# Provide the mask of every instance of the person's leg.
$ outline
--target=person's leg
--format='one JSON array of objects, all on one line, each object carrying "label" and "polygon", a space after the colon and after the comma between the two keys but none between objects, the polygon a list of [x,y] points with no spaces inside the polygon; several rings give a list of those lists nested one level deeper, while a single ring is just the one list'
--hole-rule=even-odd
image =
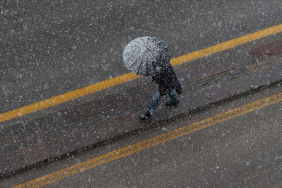
[{"label": "person's leg", "polygon": [[149,107],[146,113],[152,113],[154,111],[162,97],[163,96],[161,96],[159,91],[157,91],[153,97],[150,105],[149,106]]},{"label": "person's leg", "polygon": [[174,91],[173,89],[169,94],[170,97],[172,102],[174,102],[178,103],[179,101],[179,99],[177,95]]},{"label": "person's leg", "polygon": [[157,106],[159,102],[162,97],[163,96],[161,96],[159,91],[157,91],[153,97],[148,109],[145,113],[140,116],[141,119],[146,119],[152,116],[152,113],[153,111]]},{"label": "person's leg", "polygon": [[175,106],[179,103],[179,99],[175,92],[174,91],[173,89],[169,94],[171,100],[165,103],[166,106]]}]

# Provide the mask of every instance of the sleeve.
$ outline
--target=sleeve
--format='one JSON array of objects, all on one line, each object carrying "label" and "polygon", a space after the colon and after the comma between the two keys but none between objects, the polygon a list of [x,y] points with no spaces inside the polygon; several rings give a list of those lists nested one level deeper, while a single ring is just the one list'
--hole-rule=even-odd
[{"label": "sleeve", "polygon": [[181,86],[177,78],[176,79],[176,84],[175,89],[178,94],[178,95],[182,94],[183,91]]},{"label": "sleeve", "polygon": [[174,73],[175,87],[175,89],[178,94],[178,95],[182,94],[183,90],[182,91],[182,86],[181,86],[179,81],[175,73]]}]

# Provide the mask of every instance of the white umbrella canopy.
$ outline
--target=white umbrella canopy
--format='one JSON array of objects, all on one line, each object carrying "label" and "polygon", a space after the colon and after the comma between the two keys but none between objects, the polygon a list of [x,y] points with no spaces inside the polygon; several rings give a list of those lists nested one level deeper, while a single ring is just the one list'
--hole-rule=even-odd
[{"label": "white umbrella canopy", "polygon": [[170,64],[171,55],[170,57],[170,51],[165,43],[158,38],[152,37],[146,36],[148,37],[143,37],[137,38],[131,41],[125,48],[123,54],[123,61],[127,69],[131,71],[137,75],[146,76],[152,76],[157,75],[163,72]]}]

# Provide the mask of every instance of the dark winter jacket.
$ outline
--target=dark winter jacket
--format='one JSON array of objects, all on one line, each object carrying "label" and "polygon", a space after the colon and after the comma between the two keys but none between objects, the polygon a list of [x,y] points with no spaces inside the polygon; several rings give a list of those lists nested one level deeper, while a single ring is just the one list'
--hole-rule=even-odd
[{"label": "dark winter jacket", "polygon": [[155,76],[152,77],[153,81],[159,85],[159,89],[161,96],[168,94],[174,89],[175,89],[178,95],[182,94],[182,88],[177,78],[172,66],[170,65],[167,69],[166,71],[159,75]]}]

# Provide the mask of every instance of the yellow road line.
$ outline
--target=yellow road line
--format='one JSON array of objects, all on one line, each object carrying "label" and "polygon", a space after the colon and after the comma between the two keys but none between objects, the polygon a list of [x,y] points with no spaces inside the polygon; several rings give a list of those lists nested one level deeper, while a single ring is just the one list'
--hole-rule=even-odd
[{"label": "yellow road line", "polygon": [[256,32],[225,42],[197,51],[175,58],[171,60],[171,64],[174,66],[182,64],[186,62],[188,62],[209,55],[226,50],[252,41],[266,37],[275,34],[282,32],[282,24],[275,26]]},{"label": "yellow road line", "polygon": [[85,87],[57,96],[26,106],[1,114],[0,115],[0,122],[2,122],[22,116],[30,113],[44,109],[50,107],[81,97],[91,94],[104,89],[130,81],[140,77],[132,73],[129,73],[124,75],[116,77]]},{"label": "yellow road line", "polygon": [[266,106],[282,101],[282,93],[269,97],[263,99],[240,107],[212,117],[192,124],[158,136],[123,148],[117,150],[93,159],[78,164],[61,170],[25,183],[14,187],[15,188],[35,188],[43,186],[62,179],[85,171],[94,168],[98,166],[115,160],[129,155],[135,153],[171,140],[182,136],[205,128],[219,123],[245,114]]},{"label": "yellow road line", "polygon": [[[107,88],[113,87],[113,86],[139,78],[140,77],[131,73],[127,74],[123,75],[107,80],[79,89],[45,100],[26,106],[1,114],[0,115],[0,122],[2,122],[16,118],[30,113],[44,109],[50,107],[84,96],[88,95]],[[282,32],[282,24],[280,25],[274,26],[251,34],[247,35],[213,46],[188,54],[172,59],[171,62],[172,66],[176,66],[202,57],[222,51],[244,44],[264,37],[272,35],[277,33]]]}]

